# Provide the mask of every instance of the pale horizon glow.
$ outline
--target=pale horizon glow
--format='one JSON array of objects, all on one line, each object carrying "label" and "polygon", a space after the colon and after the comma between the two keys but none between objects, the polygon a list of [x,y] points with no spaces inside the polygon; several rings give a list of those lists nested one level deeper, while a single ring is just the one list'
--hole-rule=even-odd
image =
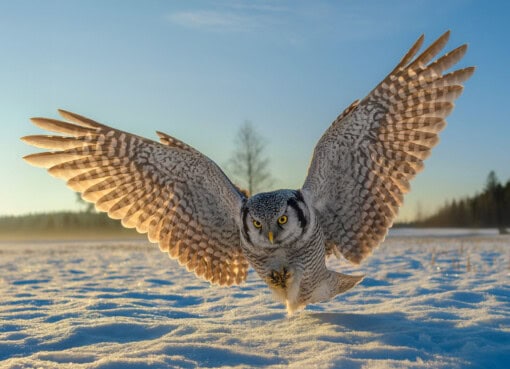
[{"label": "pale horizon glow", "polygon": [[21,156],[37,151],[19,141],[20,136],[42,133],[28,121],[33,116],[58,117],[56,109],[63,108],[126,131],[154,139],[156,130],[163,131],[195,147],[223,167],[234,149],[233,141],[238,128],[245,120],[251,120],[266,141],[271,172],[275,178],[274,188],[298,188],[302,186],[315,144],[336,116],[353,101],[364,96],[386,76],[421,33],[425,34],[427,45],[448,29],[452,30],[448,51],[466,42],[470,49],[458,67],[477,65],[476,74],[467,82],[437,146],[425,164],[425,169],[411,184],[412,189],[400,213],[399,220],[411,220],[420,210],[428,215],[448,200],[473,195],[482,189],[489,171],[495,170],[501,182],[510,181],[510,135],[508,94],[510,55],[506,43],[510,28],[506,18],[510,7],[507,2],[480,3],[466,0],[416,2],[400,1],[388,2],[268,1],[155,1],[143,3],[115,1],[61,1],[31,1],[0,3],[0,40],[3,50],[0,66],[1,100],[0,118],[4,132],[0,139],[1,165],[4,173],[0,186],[0,215],[79,209],[74,192],[39,168],[33,168],[21,160]]}]

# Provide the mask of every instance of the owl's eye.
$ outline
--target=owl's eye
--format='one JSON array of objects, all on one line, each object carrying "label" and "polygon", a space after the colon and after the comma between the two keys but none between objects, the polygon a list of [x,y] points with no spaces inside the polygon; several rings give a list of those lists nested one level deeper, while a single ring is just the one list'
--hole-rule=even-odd
[{"label": "owl's eye", "polygon": [[287,223],[288,219],[288,217],[284,215],[283,215],[279,217],[278,220],[278,224],[282,225],[286,223]]},{"label": "owl's eye", "polygon": [[260,229],[262,226],[261,222],[256,220],[253,220],[253,224],[255,228]]}]

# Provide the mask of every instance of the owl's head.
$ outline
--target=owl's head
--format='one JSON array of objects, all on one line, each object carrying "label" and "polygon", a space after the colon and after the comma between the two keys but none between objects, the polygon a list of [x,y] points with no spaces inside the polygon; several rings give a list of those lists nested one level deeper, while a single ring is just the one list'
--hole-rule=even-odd
[{"label": "owl's head", "polygon": [[284,190],[270,192],[257,194],[247,200],[241,211],[242,225],[242,233],[245,239],[248,243],[253,245],[272,248],[282,244],[286,244],[294,242],[301,237],[309,223],[310,214],[300,191]]}]

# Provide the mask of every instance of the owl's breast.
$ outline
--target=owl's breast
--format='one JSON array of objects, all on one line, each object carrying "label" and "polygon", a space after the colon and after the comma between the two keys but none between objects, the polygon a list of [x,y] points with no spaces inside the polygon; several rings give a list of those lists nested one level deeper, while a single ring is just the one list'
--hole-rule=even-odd
[{"label": "owl's breast", "polygon": [[288,306],[304,306],[310,299],[316,286],[320,283],[327,271],[325,263],[325,249],[324,238],[319,225],[315,224],[313,228],[304,234],[302,238],[292,244],[278,245],[274,247],[257,247],[252,244],[244,245],[243,250],[248,260],[262,280],[264,280],[277,299]]}]

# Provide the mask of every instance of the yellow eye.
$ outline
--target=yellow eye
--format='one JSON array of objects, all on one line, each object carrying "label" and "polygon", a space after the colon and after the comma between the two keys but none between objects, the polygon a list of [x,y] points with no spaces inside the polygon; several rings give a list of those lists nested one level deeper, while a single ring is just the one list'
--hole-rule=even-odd
[{"label": "yellow eye", "polygon": [[278,224],[282,225],[286,223],[287,223],[288,219],[288,217],[284,215],[283,215],[279,217],[278,220]]},{"label": "yellow eye", "polygon": [[260,229],[262,226],[261,222],[257,221],[258,220],[253,220],[253,224],[255,228]]}]

